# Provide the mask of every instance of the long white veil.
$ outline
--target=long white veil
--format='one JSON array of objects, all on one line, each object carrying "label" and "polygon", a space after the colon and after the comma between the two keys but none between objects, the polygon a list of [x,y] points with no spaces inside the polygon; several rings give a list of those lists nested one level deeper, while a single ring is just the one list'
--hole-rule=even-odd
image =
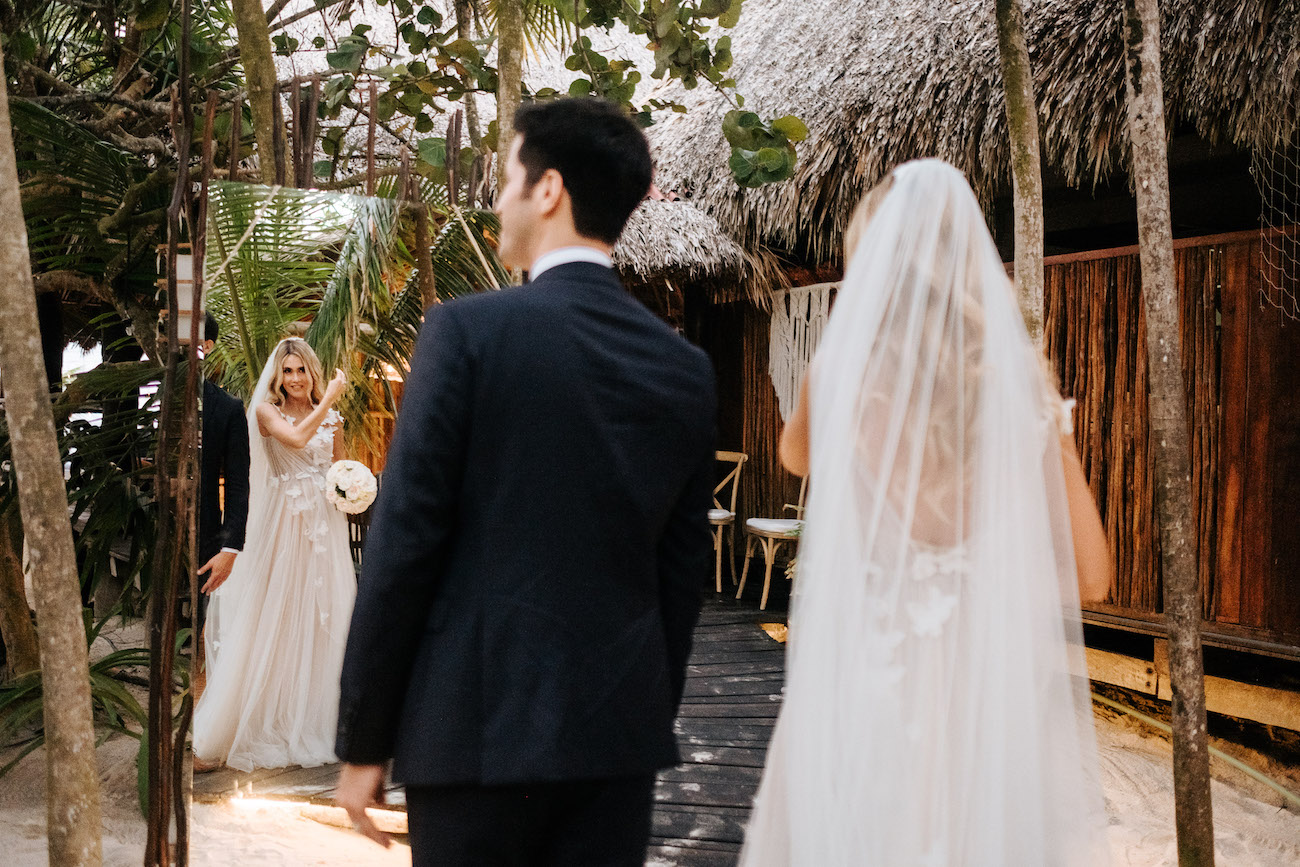
[{"label": "long white veil", "polygon": [[977,202],[960,172],[943,162],[929,160],[903,164],[854,252],[812,368],[809,502],[790,619],[786,695],[741,863],[752,865],[1095,865],[1107,863],[1104,816],[1081,639],[1078,594],[1056,418],[1060,396],[1049,389]]},{"label": "long white veil", "polygon": [[236,607],[248,594],[239,591],[245,575],[256,573],[254,567],[262,562],[261,548],[265,546],[262,537],[271,503],[268,493],[271,475],[265,440],[260,431],[256,410],[266,400],[276,369],[276,357],[283,339],[271,350],[246,409],[249,447],[249,512],[245,548],[236,561],[228,580],[210,596],[204,634],[206,665],[217,666],[224,638],[229,638],[232,625],[239,622]]}]

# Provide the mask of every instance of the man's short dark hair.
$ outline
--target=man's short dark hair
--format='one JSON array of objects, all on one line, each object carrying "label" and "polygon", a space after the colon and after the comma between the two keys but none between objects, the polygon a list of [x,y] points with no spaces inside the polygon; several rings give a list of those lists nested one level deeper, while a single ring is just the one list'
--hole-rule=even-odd
[{"label": "man's short dark hair", "polygon": [[648,143],[640,128],[622,108],[604,99],[589,97],[538,101],[524,105],[515,113],[514,128],[521,138],[519,159],[525,169],[527,186],[531,189],[548,168],[558,171],[571,198],[575,228],[580,235],[615,244],[628,219],[650,189],[652,170]]},{"label": "man's short dark hair", "polygon": [[217,341],[219,334],[219,325],[217,319],[209,312],[205,312],[204,317],[204,323],[203,338],[206,342],[208,340]]}]

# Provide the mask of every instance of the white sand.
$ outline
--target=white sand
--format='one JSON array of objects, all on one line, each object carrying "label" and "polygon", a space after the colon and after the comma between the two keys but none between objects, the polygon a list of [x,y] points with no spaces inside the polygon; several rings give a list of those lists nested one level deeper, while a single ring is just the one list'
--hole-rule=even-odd
[{"label": "white sand", "polygon": [[[1107,809],[1110,816],[1112,849],[1117,867],[1160,867],[1177,864],[1172,775],[1172,750],[1168,740],[1154,735],[1140,722],[1100,712],[1097,716],[1098,742]],[[1282,808],[1282,796],[1217,759],[1212,761],[1212,800],[1216,834],[1216,850],[1218,867],[1292,867],[1300,863],[1300,813]],[[1218,742],[1214,745],[1296,789],[1287,777],[1295,777],[1294,770],[1272,766],[1263,758]]]},{"label": "white sand", "polygon": [[[409,867],[409,848],[398,843],[387,850],[348,830],[341,830],[303,817],[301,805],[250,799],[246,802],[231,801],[220,804],[194,804],[192,815],[191,863],[197,867],[281,865],[303,867],[310,865],[353,865],[363,867]],[[137,805],[135,769],[136,741],[119,735],[110,739],[99,750],[105,867],[137,867],[142,863],[146,828]],[[0,863],[14,867],[46,865],[44,751],[38,749],[0,782]]]},{"label": "white sand", "polygon": [[[305,817],[303,807],[287,802],[250,801],[194,805],[192,862],[200,867],[278,865],[348,865],[387,867],[410,864],[409,849],[399,844],[385,850],[355,834]],[[1117,867],[1161,867],[1176,864],[1169,743],[1133,721],[1098,714],[1098,732],[1104,782]],[[1281,797],[1216,761],[1213,794],[1220,867],[1292,867],[1300,862],[1300,814],[1280,808]],[[136,867],[142,860],[145,829],[135,802],[135,740],[114,736],[99,750],[104,820],[104,864],[108,867]],[[15,867],[46,864],[43,751],[37,750],[0,782],[0,860]]]}]

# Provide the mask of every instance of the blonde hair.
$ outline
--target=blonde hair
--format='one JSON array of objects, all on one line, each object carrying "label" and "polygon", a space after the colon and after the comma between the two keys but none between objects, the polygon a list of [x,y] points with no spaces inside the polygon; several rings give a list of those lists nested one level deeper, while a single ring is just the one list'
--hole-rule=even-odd
[{"label": "blonde hair", "polygon": [[310,400],[313,405],[319,404],[323,399],[323,369],[319,358],[307,342],[299,338],[288,338],[277,346],[274,356],[275,367],[267,392],[267,402],[277,407],[282,406],[287,398],[283,385],[284,361],[289,355],[295,355],[302,359],[305,368],[312,380]]},{"label": "blonde hair", "polygon": [[844,233],[844,263],[846,271],[866,229],[887,194],[893,185],[894,175],[890,173],[866,193],[855,208]]}]

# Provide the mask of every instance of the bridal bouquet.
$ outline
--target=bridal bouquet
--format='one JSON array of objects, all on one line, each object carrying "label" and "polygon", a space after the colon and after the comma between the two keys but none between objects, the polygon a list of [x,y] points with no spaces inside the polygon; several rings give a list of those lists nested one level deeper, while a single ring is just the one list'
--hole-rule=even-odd
[{"label": "bridal bouquet", "polygon": [[350,514],[357,514],[366,510],[373,502],[377,493],[377,483],[374,475],[364,464],[353,460],[341,460],[334,463],[326,473],[326,499],[339,511]]}]

